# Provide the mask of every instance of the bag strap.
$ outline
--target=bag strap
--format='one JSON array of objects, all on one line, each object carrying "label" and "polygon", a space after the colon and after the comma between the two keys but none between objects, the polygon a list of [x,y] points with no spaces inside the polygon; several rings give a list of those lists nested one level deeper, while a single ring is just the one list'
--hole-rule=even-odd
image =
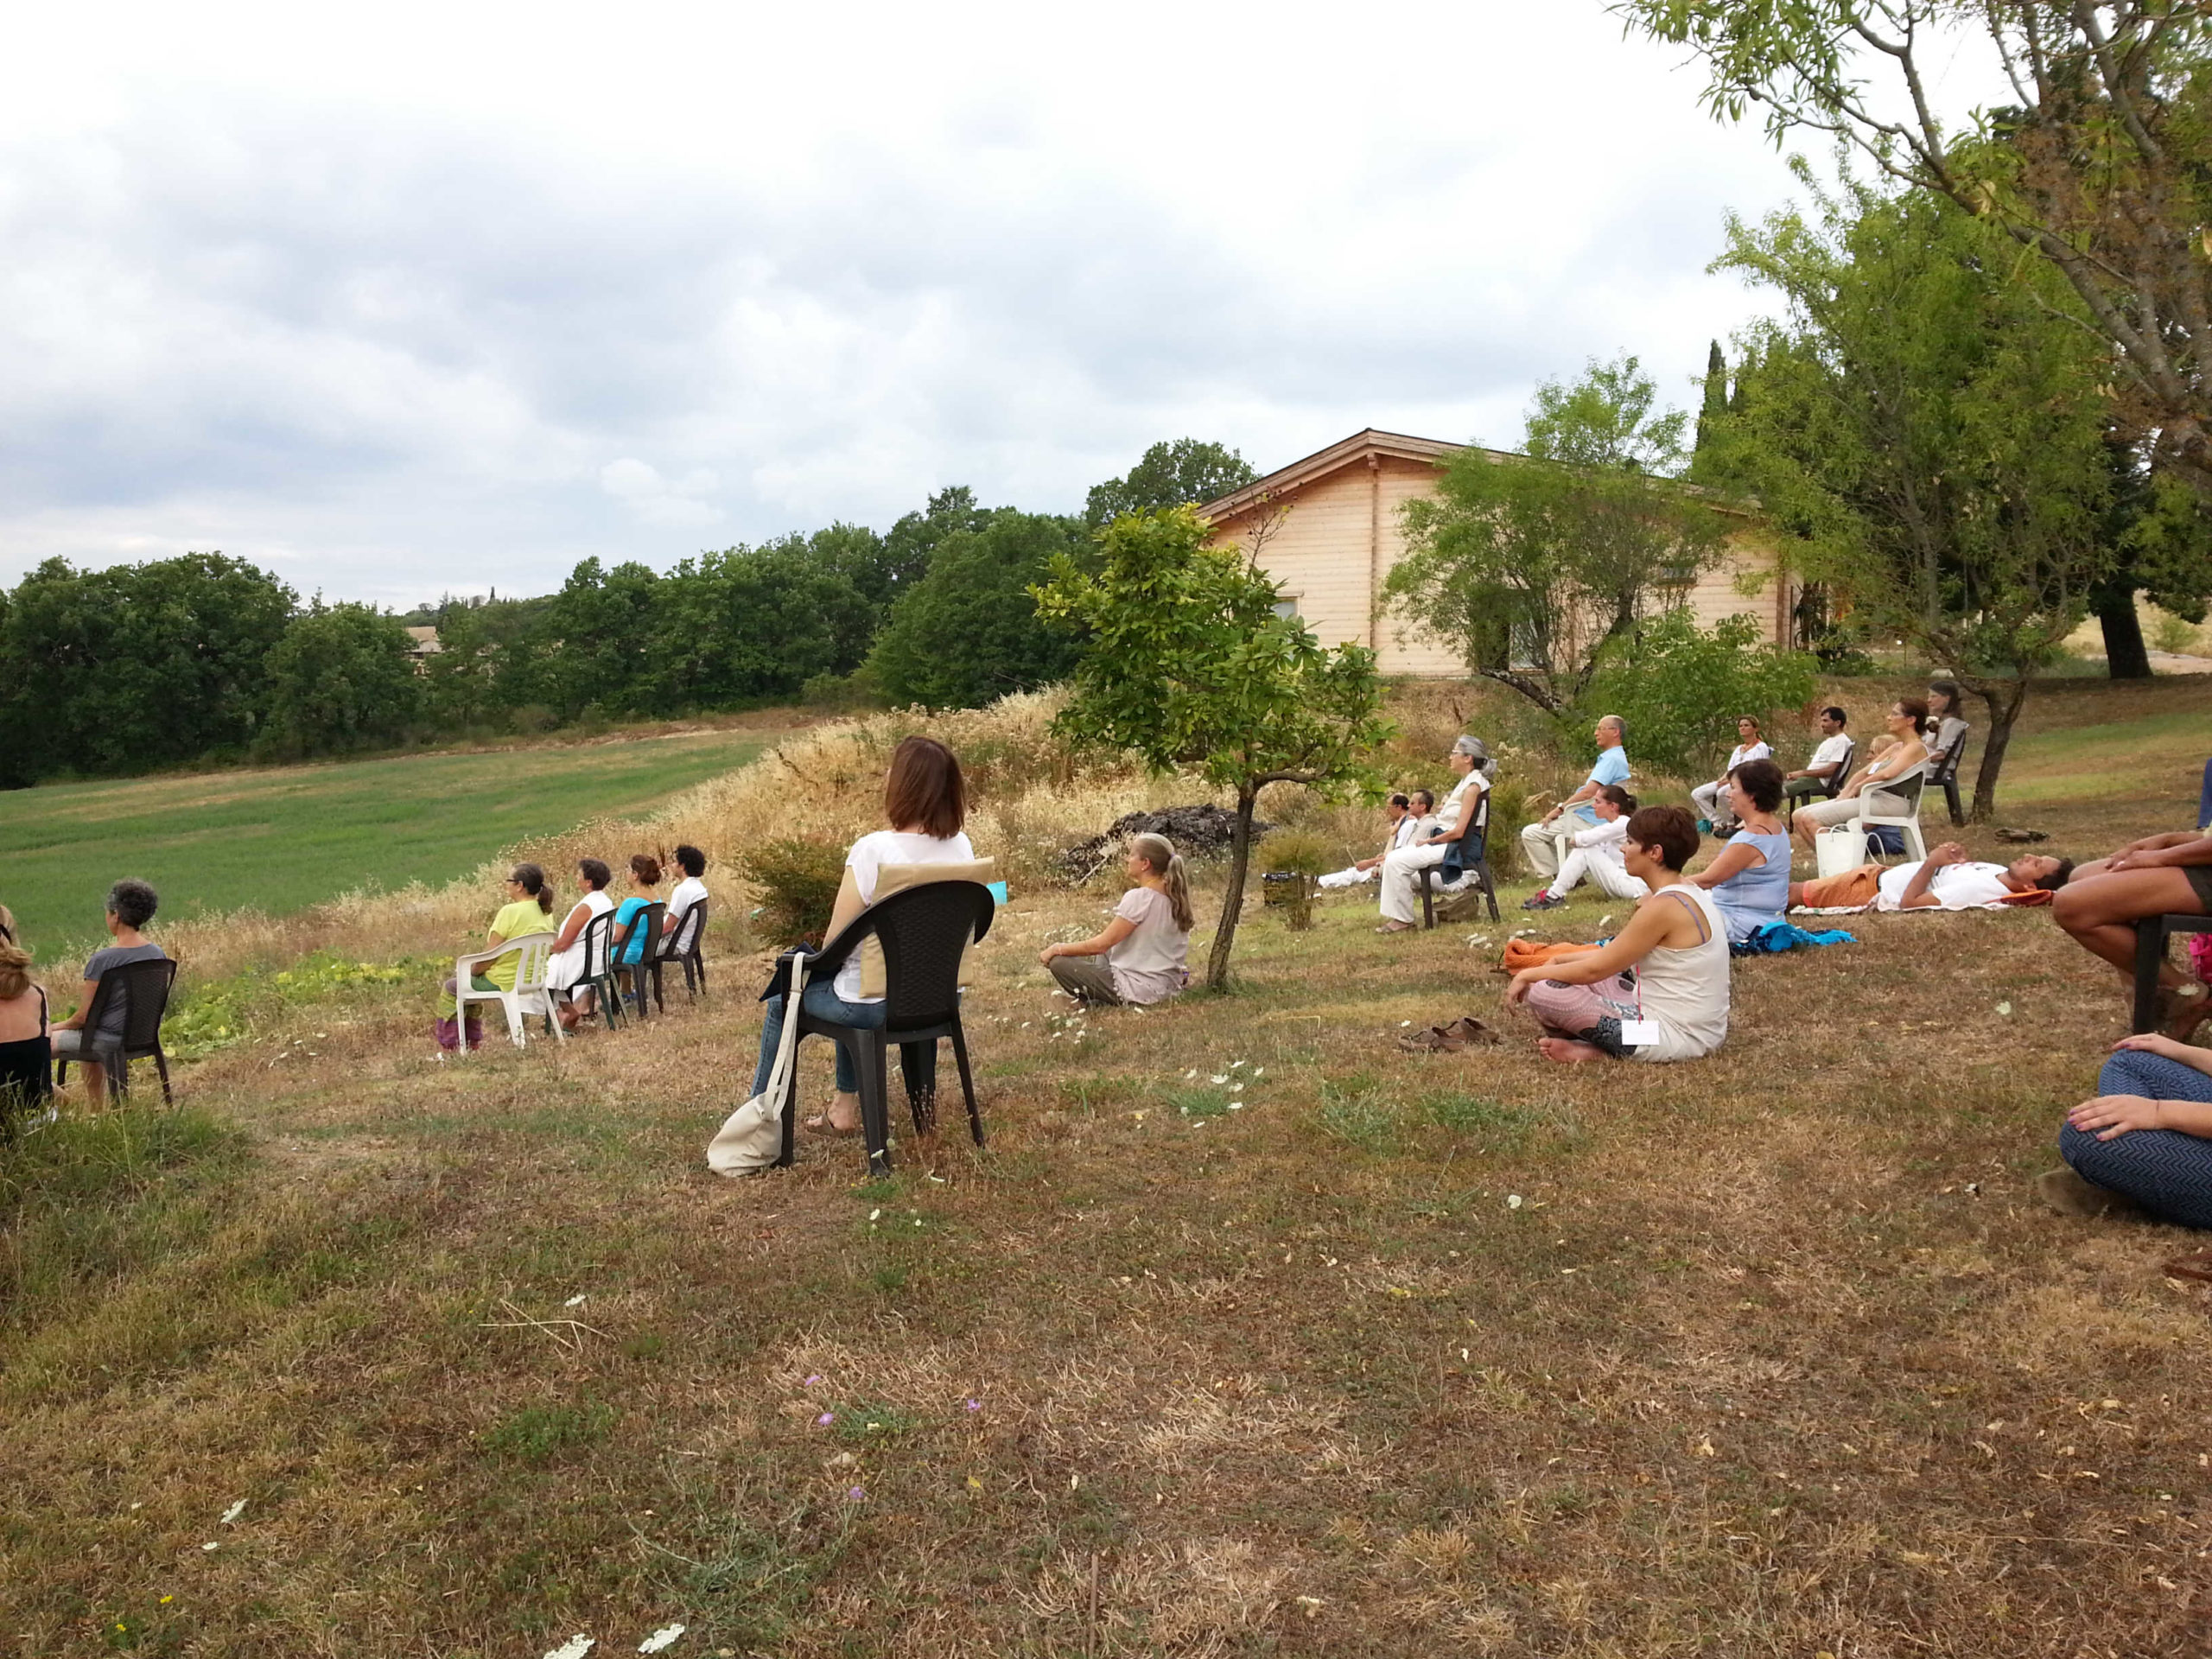
[{"label": "bag strap", "polygon": [[794,1065],[801,1001],[805,983],[807,957],[802,954],[791,957],[790,986],[785,997],[778,1052],[767,1086],[767,1096],[779,1119],[783,1110]]}]

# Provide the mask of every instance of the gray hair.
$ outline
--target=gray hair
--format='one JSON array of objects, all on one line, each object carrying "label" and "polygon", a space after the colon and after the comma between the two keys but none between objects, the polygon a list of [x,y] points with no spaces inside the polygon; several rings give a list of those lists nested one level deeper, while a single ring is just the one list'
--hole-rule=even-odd
[{"label": "gray hair", "polygon": [[1487,779],[1494,775],[1497,763],[1490,755],[1485,744],[1479,738],[1463,734],[1453,743],[1452,753],[1467,756],[1472,763],[1472,769],[1480,772]]},{"label": "gray hair", "polygon": [[1600,716],[1600,723],[1610,722],[1615,726],[1618,736],[1624,746],[1625,740],[1625,722],[1624,718],[1618,715],[1610,714]]}]

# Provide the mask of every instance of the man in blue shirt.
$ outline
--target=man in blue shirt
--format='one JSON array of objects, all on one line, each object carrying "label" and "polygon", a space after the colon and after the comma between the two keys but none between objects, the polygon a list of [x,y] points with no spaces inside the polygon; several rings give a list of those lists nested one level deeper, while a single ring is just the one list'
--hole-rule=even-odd
[{"label": "man in blue shirt", "polygon": [[1551,810],[1543,819],[1525,826],[1522,833],[1524,854],[1532,870],[1547,880],[1558,873],[1562,856],[1561,845],[1568,836],[1598,823],[1590,804],[1600,788],[1608,785],[1627,785],[1632,774],[1624,750],[1624,724],[1619,716],[1608,715],[1597,722],[1593,734],[1601,751],[1586,779],[1575,792]]}]

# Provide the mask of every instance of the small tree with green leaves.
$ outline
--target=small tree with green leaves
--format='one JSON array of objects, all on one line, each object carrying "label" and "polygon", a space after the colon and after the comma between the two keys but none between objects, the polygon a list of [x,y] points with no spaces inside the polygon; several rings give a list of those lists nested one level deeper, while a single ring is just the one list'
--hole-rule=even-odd
[{"label": "small tree with green leaves", "polygon": [[1352,645],[1325,650],[1299,621],[1277,615],[1274,585],[1236,549],[1210,545],[1211,530],[1187,506],[1119,518],[1102,535],[1102,568],[1089,575],[1065,553],[1054,558],[1050,582],[1033,590],[1039,616],[1071,625],[1087,637],[1058,729],[1074,742],[1134,751],[1155,772],[1192,766],[1211,785],[1234,791],[1236,803],[1227,890],[1205,976],[1210,988],[1224,988],[1248,873],[1255,804],[1261,789],[1272,783],[1304,784],[1334,799],[1380,784],[1367,759],[1389,734],[1372,651]]},{"label": "small tree with green leaves", "polygon": [[1092,487],[1087,498],[1085,519],[1092,527],[1101,527],[1126,514],[1213,500],[1253,481],[1258,475],[1236,451],[1211,442],[1186,438],[1153,444],[1126,476],[1112,479]]},{"label": "small tree with green leaves", "polygon": [[1646,625],[1599,666],[1582,713],[1590,717],[1609,713],[1621,715],[1634,737],[1638,770],[1693,778],[1712,778],[1737,740],[1735,721],[1748,714],[1771,728],[1779,715],[1807,704],[1817,691],[1816,664],[1809,655],[1770,645],[1758,620],[1742,613],[1724,619],[1710,630],[1701,629],[1687,607],[1666,613]]},{"label": "small tree with green leaves", "polygon": [[1724,554],[1725,524],[1708,500],[1667,478],[1684,462],[1682,412],[1654,413],[1656,386],[1631,355],[1612,364],[1592,364],[1579,383],[1542,385],[1528,419],[1524,457],[1500,457],[1476,448],[1446,463],[1436,497],[1409,502],[1402,512],[1409,552],[1392,569],[1384,593],[1417,632],[1457,648],[1472,672],[1501,682],[1556,716],[1580,702],[1601,658],[1653,609],[1673,605]]}]

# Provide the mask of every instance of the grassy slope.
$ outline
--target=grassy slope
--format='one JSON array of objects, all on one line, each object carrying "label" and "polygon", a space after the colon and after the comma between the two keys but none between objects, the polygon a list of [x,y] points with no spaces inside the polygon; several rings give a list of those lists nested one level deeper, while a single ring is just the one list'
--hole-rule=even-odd
[{"label": "grassy slope", "polygon": [[27,937],[46,942],[92,938],[107,884],[125,874],[153,881],[172,918],[252,906],[281,915],[354,887],[393,888],[417,880],[435,885],[468,872],[500,845],[601,816],[638,815],[674,791],[748,761],[764,747],[759,735],[718,732],[636,741],[399,757],[340,764],[46,787],[0,797],[0,898],[16,912]]},{"label": "grassy slope", "polygon": [[[423,1052],[422,995],[373,995],[194,1070],[180,1120],[109,1120],[39,1138],[11,1172],[0,1422],[0,1651],[539,1655],[575,1630],[620,1653],[667,1621],[692,1626],[676,1653],[1773,1655],[2150,1655],[2191,1651],[2206,1607],[2206,1293],[2157,1276],[2179,1233],[2064,1223],[2037,1210],[2027,1185],[2124,1014],[2120,987],[2032,912],[1860,919],[1860,944],[1743,965],[1726,1054],[1690,1067],[1550,1069],[1514,1046],[1408,1061],[1388,1045],[1400,1021],[1498,1014],[1493,927],[1382,940],[1363,904],[1329,907],[1305,937],[1257,915],[1240,938],[1246,995],[1065,1025],[1033,958],[1042,939],[1096,926],[1096,895],[1022,901],[989,941],[970,1019],[993,1142],[911,1141],[892,1184],[859,1187],[853,1143],[809,1142],[798,1170],[762,1183],[721,1185],[697,1165],[705,1135],[742,1091],[757,1027],[750,966],[728,964],[710,1001],[647,1030],[442,1066]],[[2017,764],[2052,785],[2030,818],[2075,851],[2175,820],[2176,765],[2139,768],[2132,721],[2183,714],[2196,761],[2204,723],[2167,695],[2051,698]],[[1580,904],[1546,931],[1587,938],[1601,907]]]}]

